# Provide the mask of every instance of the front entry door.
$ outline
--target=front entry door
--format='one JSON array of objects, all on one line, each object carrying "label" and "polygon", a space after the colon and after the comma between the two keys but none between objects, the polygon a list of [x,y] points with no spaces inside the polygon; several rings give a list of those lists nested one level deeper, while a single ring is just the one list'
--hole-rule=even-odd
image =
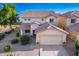
[{"label": "front entry door", "polygon": [[36,36],[35,31],[34,29],[33,32],[33,36]]}]

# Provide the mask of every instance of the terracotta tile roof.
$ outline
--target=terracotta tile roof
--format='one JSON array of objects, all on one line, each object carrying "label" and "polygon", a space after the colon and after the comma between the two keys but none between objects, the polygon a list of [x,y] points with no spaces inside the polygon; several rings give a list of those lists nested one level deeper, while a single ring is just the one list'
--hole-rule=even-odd
[{"label": "terracotta tile roof", "polygon": [[75,23],[77,24],[74,24],[68,27],[70,28],[77,32],[79,32],[79,23]]},{"label": "terracotta tile roof", "polygon": [[67,32],[62,29],[61,29],[58,27],[54,25],[48,23],[44,23],[40,25],[35,31],[35,33],[38,33],[45,30],[49,27],[53,27],[54,28],[67,34],[69,33]]},{"label": "terracotta tile roof", "polygon": [[30,29],[30,23],[21,23],[20,28],[23,29]]},{"label": "terracotta tile roof", "polygon": [[70,18],[75,17],[79,17],[78,14],[79,16],[79,11],[70,11],[68,12],[67,12],[63,14],[62,15],[62,16]]},{"label": "terracotta tile roof", "polygon": [[39,32],[44,30],[48,28],[47,27],[50,25],[48,23],[44,23],[40,25],[35,31],[35,32]]},{"label": "terracotta tile roof", "polygon": [[56,16],[55,12],[53,11],[27,11],[23,13],[19,16],[24,17],[29,17],[27,18],[34,17],[45,17],[51,15]]},{"label": "terracotta tile roof", "polygon": [[75,11],[71,14],[73,14],[78,17],[79,17],[79,11]]}]

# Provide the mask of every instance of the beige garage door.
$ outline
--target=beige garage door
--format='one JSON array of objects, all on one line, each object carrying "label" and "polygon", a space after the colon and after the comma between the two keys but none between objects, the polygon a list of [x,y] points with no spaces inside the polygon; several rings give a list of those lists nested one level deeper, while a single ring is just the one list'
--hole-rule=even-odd
[{"label": "beige garage door", "polygon": [[41,35],[40,38],[40,44],[45,45],[61,45],[62,43],[62,38],[63,40],[62,35]]}]

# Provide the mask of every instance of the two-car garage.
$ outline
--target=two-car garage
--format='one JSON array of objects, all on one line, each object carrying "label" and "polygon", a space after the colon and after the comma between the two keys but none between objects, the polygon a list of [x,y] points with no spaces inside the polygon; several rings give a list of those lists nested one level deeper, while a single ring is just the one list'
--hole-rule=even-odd
[{"label": "two-car garage", "polygon": [[[43,25],[36,30],[36,42],[40,44],[38,44],[39,46],[40,51],[39,49],[40,53],[39,55],[42,56],[68,56],[68,54],[64,47],[62,46],[64,41],[65,43],[66,41],[66,35],[69,33],[55,26],[51,26],[47,24],[45,24]],[[62,53],[62,51],[63,51],[63,52]]]},{"label": "two-car garage", "polygon": [[64,41],[65,42],[66,42],[66,38],[67,32],[57,27],[57,28],[51,26],[49,27],[48,27],[44,29],[40,30],[42,29],[38,30],[37,29],[36,36],[36,42],[39,42],[41,46],[42,45],[62,45]]},{"label": "two-car garage", "polygon": [[62,35],[41,35],[40,38],[40,44],[45,45],[57,45],[62,44],[62,38],[63,40]]}]

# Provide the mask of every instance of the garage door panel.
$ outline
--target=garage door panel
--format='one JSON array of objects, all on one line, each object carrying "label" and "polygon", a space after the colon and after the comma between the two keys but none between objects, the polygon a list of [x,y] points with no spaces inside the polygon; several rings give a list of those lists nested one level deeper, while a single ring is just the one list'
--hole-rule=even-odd
[{"label": "garage door panel", "polygon": [[40,44],[47,45],[57,45],[62,44],[62,36],[60,35],[42,35],[40,38]]}]

